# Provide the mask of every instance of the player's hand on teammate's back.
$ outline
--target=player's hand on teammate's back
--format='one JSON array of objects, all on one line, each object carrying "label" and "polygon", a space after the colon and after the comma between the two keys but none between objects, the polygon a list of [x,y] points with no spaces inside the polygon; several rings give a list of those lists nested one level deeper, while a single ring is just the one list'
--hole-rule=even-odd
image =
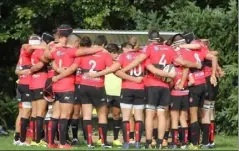
[{"label": "player's hand on teammate's back", "polygon": [[202,64],[201,63],[197,63],[197,69],[201,69],[202,68]]},{"label": "player's hand on teammate's back", "polygon": [[184,86],[182,82],[179,82],[179,83],[175,85],[175,89],[178,90],[184,90]]},{"label": "player's hand on teammate's back", "polygon": [[30,70],[31,69],[25,69],[21,71],[22,75],[29,75],[31,73]]},{"label": "player's hand on teammate's back", "polygon": [[136,77],[135,80],[136,83],[141,83],[143,79],[143,77],[139,76],[141,77]]},{"label": "player's hand on teammate's back", "polygon": [[217,80],[215,76],[213,75],[211,75],[210,80],[211,84],[214,85],[214,88],[217,84]]},{"label": "player's hand on teammate's back", "polygon": [[52,78],[52,82],[56,82],[60,79],[56,76],[55,76]]},{"label": "player's hand on teammate's back", "polygon": [[171,78],[175,78],[177,74],[176,72],[170,72],[172,73],[168,73],[169,77]]},{"label": "player's hand on teammate's back", "polygon": [[83,75],[89,78],[96,78],[97,76],[97,72],[88,72]]}]

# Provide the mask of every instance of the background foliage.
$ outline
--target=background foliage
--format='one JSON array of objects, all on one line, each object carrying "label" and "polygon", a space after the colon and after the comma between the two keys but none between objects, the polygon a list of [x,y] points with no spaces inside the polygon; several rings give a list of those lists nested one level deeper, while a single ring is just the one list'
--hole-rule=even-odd
[{"label": "background foliage", "polygon": [[[210,38],[212,49],[218,50],[220,54],[220,63],[224,68],[226,72],[226,76],[220,80],[220,92],[216,103],[217,115],[217,128],[218,132],[222,132],[227,134],[236,135],[238,131],[237,122],[238,124],[238,110],[237,106],[238,90],[237,82],[238,72],[237,73],[238,65],[237,59],[238,57],[238,39],[237,0],[226,1],[210,0],[124,0],[78,0],[74,1],[64,0],[21,0],[17,1],[7,0],[3,0],[0,4],[1,5],[0,20],[0,44],[1,48],[0,55],[0,91],[2,92],[0,96],[0,119],[1,125],[5,123],[12,128],[14,118],[17,112],[16,105],[13,98],[15,94],[15,83],[16,77],[13,71],[18,58],[20,44],[26,41],[28,35],[32,33],[40,34],[45,31],[50,32],[60,24],[65,23],[71,24],[74,28],[91,29],[138,30],[147,30],[152,28],[156,28],[162,31],[182,31],[193,30],[199,38]],[[13,117],[9,119],[9,115]]]}]

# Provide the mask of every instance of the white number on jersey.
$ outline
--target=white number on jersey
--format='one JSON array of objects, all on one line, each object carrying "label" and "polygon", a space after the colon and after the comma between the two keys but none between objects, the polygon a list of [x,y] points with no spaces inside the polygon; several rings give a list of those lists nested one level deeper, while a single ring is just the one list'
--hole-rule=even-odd
[{"label": "white number on jersey", "polygon": [[159,64],[159,65],[163,65],[165,68],[166,65],[165,54],[163,54],[160,59]]},{"label": "white number on jersey", "polygon": [[138,66],[130,70],[130,75],[133,76],[133,75],[136,76],[140,76],[142,73],[142,69],[141,65],[138,65]]},{"label": "white number on jersey", "polygon": [[62,59],[59,59],[59,62],[58,67],[61,68],[62,68]]},{"label": "white number on jersey", "polygon": [[196,52],[194,55],[194,56],[197,62],[197,63],[201,63],[201,61],[199,56]]},{"label": "white number on jersey", "polygon": [[96,66],[96,62],[94,60],[90,60],[89,63],[91,67],[92,68],[88,71],[91,72],[96,72],[94,70]]}]

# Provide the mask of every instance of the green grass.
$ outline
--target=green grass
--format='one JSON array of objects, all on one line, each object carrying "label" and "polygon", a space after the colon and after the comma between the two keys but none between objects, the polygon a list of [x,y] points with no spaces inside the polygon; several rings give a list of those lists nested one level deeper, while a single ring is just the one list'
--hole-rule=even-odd
[{"label": "green grass", "polygon": [[[238,150],[238,140],[237,136],[225,136],[219,135],[221,136],[216,136],[216,148],[211,150]],[[4,137],[0,137],[0,150],[48,150],[50,149],[39,147],[21,147],[12,145],[13,137],[12,133],[10,136]],[[78,147],[73,149],[74,150],[87,150],[87,149],[83,144]],[[93,150],[103,150],[99,147],[98,147]],[[115,150],[120,150],[116,147],[112,148]],[[107,150],[109,150],[108,148]]]}]

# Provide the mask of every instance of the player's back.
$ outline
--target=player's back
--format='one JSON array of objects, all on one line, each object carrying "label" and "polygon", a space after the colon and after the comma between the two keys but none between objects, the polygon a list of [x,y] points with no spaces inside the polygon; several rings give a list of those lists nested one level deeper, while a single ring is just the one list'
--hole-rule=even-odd
[{"label": "player's back", "polygon": [[104,70],[107,66],[111,66],[112,64],[112,59],[111,55],[107,52],[99,52],[92,55],[88,55],[86,56],[80,57],[80,61],[79,66],[81,70],[82,76],[81,80],[81,84],[86,85],[99,87],[103,87],[104,85],[104,76],[96,78],[89,78],[85,76],[84,77],[84,73],[89,72],[97,72]]},{"label": "player's back", "polygon": [[[120,63],[122,68],[126,67],[127,66],[139,55],[140,55],[140,52],[127,52],[122,54],[121,54],[118,59],[118,60]],[[143,62],[137,66],[126,73],[128,74],[128,75],[136,77],[144,76],[145,70],[145,62]],[[122,88],[124,89],[128,88],[126,89],[144,89],[144,85],[143,80],[141,83],[137,83],[132,81],[127,80],[123,80],[122,84]]]}]

